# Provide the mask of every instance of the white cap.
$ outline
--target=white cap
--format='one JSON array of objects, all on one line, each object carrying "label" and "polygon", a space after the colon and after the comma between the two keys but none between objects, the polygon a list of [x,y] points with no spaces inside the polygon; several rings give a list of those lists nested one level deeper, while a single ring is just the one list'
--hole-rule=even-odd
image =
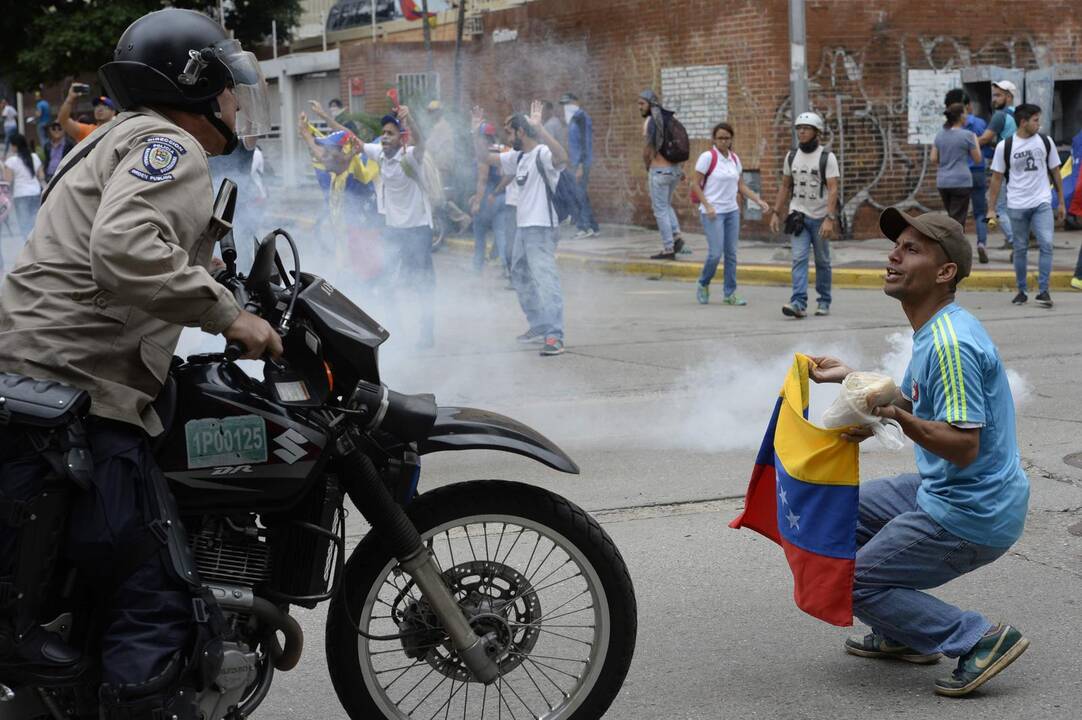
[{"label": "white cap", "polygon": [[1017,87],[1014,83],[1008,80],[1002,80],[991,83],[993,86],[999,88],[999,89],[1012,95],[1012,99],[1017,102],[1022,99],[1019,95]]},{"label": "white cap", "polygon": [[804,125],[814,127],[818,132],[822,133],[824,130],[824,124],[822,119],[817,113],[811,112],[805,112],[798,115],[793,126],[798,127]]}]

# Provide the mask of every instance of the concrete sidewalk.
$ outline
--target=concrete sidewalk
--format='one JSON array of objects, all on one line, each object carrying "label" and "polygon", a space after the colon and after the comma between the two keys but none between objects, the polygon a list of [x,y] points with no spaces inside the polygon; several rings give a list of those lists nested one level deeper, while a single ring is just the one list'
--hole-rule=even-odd
[{"label": "concrete sidewalk", "polygon": [[[611,273],[693,281],[697,279],[706,256],[707,243],[703,234],[686,232],[683,236],[692,253],[679,255],[676,261],[651,261],[650,256],[661,251],[660,238],[655,229],[624,225],[603,225],[597,237],[576,240],[574,226],[563,226],[557,258],[562,267],[582,269]],[[892,244],[886,238],[865,240],[837,241],[832,243],[832,285],[841,288],[882,288],[882,271]],[[741,238],[738,256],[738,283],[748,285],[790,285],[791,255],[787,241],[779,237],[766,239]],[[964,282],[967,289],[1012,290],[1016,287],[1013,267],[1001,233],[994,231],[989,236],[989,264],[975,264],[972,275]],[[312,209],[323,207],[318,189],[302,188],[285,198],[279,198],[268,212],[267,222],[311,230],[318,220]],[[1050,285],[1053,290],[1068,290],[1082,240],[1082,233],[1057,230],[1054,240],[1054,267]],[[473,234],[461,234],[448,239],[448,248],[456,252],[473,253]],[[1029,288],[1035,293],[1038,252],[1032,247],[1029,252]],[[813,286],[815,274],[812,266],[809,284]],[[975,236],[970,234],[970,240],[975,245]]]},{"label": "concrete sidewalk", "polygon": [[[603,225],[599,236],[574,240],[575,228],[563,227],[557,256],[562,265],[622,274],[639,275],[693,281],[698,278],[706,255],[707,246],[704,234],[684,232],[683,236],[692,253],[679,255],[676,261],[651,260],[649,256],[661,251],[660,239],[656,230],[624,225]],[[837,241],[832,243],[832,284],[837,287],[856,288],[881,288],[884,263],[893,243],[885,238],[865,240]],[[780,237],[775,240],[741,239],[738,255],[738,284],[790,285],[791,254],[787,243]],[[985,265],[975,263],[972,274],[965,282],[966,289],[1012,290],[1016,287],[1013,266],[1009,260],[1009,249],[1002,248],[1003,236],[997,232],[989,237],[989,263]],[[1082,232],[1057,231],[1054,240],[1054,267],[1050,285],[1053,290],[1070,289],[1070,281],[1082,242]],[[1037,249],[1029,250],[1030,277],[1027,285],[1035,292]],[[473,239],[455,237],[448,244],[459,250],[472,252]],[[814,284],[815,272],[812,266],[810,284]],[[975,235],[970,235],[971,241],[976,244]],[[719,266],[717,281],[722,273]]]}]

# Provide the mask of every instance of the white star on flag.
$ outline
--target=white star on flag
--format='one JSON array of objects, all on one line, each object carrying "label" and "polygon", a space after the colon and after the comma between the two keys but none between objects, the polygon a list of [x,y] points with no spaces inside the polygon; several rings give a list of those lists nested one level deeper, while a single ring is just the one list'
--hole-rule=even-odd
[{"label": "white star on flag", "polygon": [[790,524],[790,528],[794,528],[799,530],[799,522],[800,516],[793,513],[792,509],[790,509],[787,515],[787,518]]},{"label": "white star on flag", "polygon": [[782,504],[787,506],[787,494],[784,488],[780,488],[780,492],[779,492]]}]

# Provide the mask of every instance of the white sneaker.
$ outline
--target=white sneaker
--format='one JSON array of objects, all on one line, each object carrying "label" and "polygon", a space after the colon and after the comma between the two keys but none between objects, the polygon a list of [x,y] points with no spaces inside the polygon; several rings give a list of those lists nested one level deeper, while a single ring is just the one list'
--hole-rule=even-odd
[{"label": "white sneaker", "polygon": [[588,229],[586,230],[580,230],[576,232],[572,239],[582,239],[590,237],[593,233]]}]

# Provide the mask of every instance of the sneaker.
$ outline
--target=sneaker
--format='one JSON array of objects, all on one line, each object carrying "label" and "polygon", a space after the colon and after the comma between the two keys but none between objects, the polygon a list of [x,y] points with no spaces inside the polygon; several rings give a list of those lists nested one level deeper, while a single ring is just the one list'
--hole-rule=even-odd
[{"label": "sneaker", "polygon": [[870,633],[864,636],[852,636],[845,641],[844,648],[847,653],[860,657],[897,659],[916,664],[930,664],[938,662],[941,657],[941,653],[922,654],[905,645],[896,643],[875,633]]},{"label": "sneaker", "polygon": [[521,344],[541,344],[545,342],[545,335],[541,332],[530,329],[526,332],[516,337],[516,341]]},{"label": "sneaker", "polygon": [[1028,647],[1030,643],[1018,630],[1009,625],[1000,624],[991,634],[986,635],[967,653],[959,658],[957,666],[950,678],[936,679],[935,684],[935,693],[951,697],[960,697],[968,694],[989,680],[1017,659]]},{"label": "sneaker", "polygon": [[987,252],[985,246],[979,244],[977,247],[979,262],[986,265],[989,261]]},{"label": "sneaker", "polygon": [[696,285],[696,298],[699,303],[704,305],[709,303],[709,287],[698,283]]},{"label": "sneaker", "polygon": [[673,251],[678,254],[684,249],[685,243],[682,237],[678,236],[674,238]]},{"label": "sneaker", "polygon": [[739,296],[734,294],[727,296],[723,299],[723,303],[727,305],[734,306],[746,306],[747,304],[746,300]]},{"label": "sneaker", "polygon": [[829,316],[830,312],[829,305],[819,304],[814,314],[817,316]]},{"label": "sneaker", "polygon": [[579,240],[584,239],[589,237],[593,234],[591,230],[587,229],[580,229],[575,234],[572,239]]},{"label": "sneaker", "polygon": [[1023,305],[1028,301],[1028,297],[1025,292],[1019,291],[1017,295],[1012,299],[1012,304],[1019,305]]},{"label": "sneaker", "polygon": [[595,237],[599,235],[600,235],[600,229],[598,228],[596,229],[590,229],[587,231],[588,233],[587,237]]},{"label": "sneaker", "polygon": [[562,354],[566,351],[562,340],[552,336],[550,336],[544,339],[544,344],[540,351],[540,355],[545,356],[550,356]]},{"label": "sneaker", "polygon": [[1036,303],[1042,307],[1046,308],[1050,308],[1053,306],[1053,302],[1048,291],[1042,291],[1037,295],[1035,299]]},{"label": "sneaker", "polygon": [[1082,279],[1073,277],[1070,283],[1072,288],[1078,290],[1082,290]]},{"label": "sneaker", "polygon": [[806,312],[804,308],[792,303],[790,303],[782,306],[782,314],[788,317],[792,317],[798,319],[806,317]]},{"label": "sneaker", "polygon": [[667,251],[663,251],[660,253],[650,256],[650,259],[655,260],[675,260],[677,254],[672,250]]}]

